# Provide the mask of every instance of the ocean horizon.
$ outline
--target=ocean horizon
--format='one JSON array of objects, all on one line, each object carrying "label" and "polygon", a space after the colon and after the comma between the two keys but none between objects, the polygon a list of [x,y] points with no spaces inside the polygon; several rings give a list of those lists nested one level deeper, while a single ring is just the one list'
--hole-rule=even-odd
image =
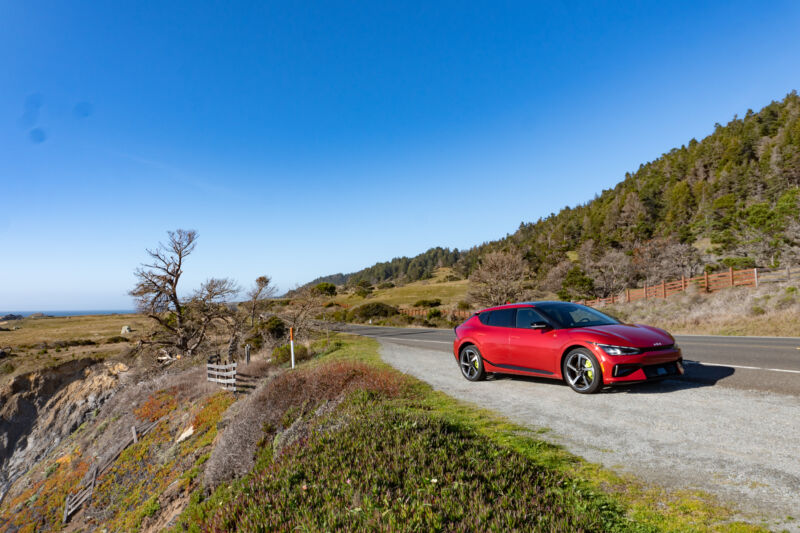
[{"label": "ocean horizon", "polygon": [[94,309],[92,310],[43,310],[21,311],[0,311],[0,316],[4,316],[10,314],[20,315],[26,317],[38,313],[48,316],[58,317],[75,316],[98,315],[129,314],[135,313],[138,311],[132,309],[124,310],[126,309],[100,310]]}]

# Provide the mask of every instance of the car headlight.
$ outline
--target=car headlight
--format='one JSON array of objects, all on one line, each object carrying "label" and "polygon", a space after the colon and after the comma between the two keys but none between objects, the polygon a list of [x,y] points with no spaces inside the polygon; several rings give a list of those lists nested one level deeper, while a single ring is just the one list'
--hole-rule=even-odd
[{"label": "car headlight", "polygon": [[632,355],[641,353],[640,349],[632,347],[610,345],[595,343],[596,346],[600,347],[603,351],[609,355]]}]

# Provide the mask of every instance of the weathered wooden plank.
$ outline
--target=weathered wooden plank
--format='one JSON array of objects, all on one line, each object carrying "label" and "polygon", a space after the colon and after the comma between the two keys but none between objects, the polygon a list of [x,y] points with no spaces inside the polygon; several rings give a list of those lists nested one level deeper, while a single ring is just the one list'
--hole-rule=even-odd
[{"label": "weathered wooden plank", "polygon": [[235,378],[229,379],[231,378],[215,378],[209,377],[206,379],[210,382],[214,382],[222,384],[231,384],[235,385],[236,384],[236,380]]},{"label": "weathered wooden plank", "polygon": [[233,369],[237,368],[237,363],[231,363],[225,365],[209,364],[206,365],[208,370],[209,369],[224,370]]}]

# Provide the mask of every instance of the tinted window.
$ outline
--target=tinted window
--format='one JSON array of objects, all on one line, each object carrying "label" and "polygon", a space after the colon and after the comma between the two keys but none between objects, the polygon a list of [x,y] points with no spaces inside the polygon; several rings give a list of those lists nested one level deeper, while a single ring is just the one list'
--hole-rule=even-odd
[{"label": "tinted window", "polygon": [[484,312],[479,314],[479,319],[482,324],[488,325],[491,312]]},{"label": "tinted window", "polygon": [[518,308],[516,315],[516,328],[530,328],[531,324],[535,322],[546,322],[548,321],[532,308]]},{"label": "tinted window", "polygon": [[491,312],[488,324],[491,326],[502,327],[514,327],[514,316],[516,309],[499,309]]},{"label": "tinted window", "polygon": [[562,328],[569,328],[619,324],[619,321],[592,308],[576,304],[566,303],[543,303],[536,304],[536,308],[559,323]]}]

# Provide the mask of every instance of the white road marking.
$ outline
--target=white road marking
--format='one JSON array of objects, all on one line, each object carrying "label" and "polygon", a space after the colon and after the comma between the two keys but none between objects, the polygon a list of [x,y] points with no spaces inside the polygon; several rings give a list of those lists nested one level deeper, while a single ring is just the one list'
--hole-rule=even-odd
[{"label": "white road marking", "polygon": [[730,368],[748,369],[766,371],[771,371],[789,373],[800,374],[800,370],[781,369],[761,367],[746,366],[742,365],[724,364],[720,364],[687,360],[683,362],[691,364],[701,364],[705,366],[732,367]]},{"label": "white road marking", "polygon": [[429,340],[408,338],[392,337],[374,336],[370,336],[375,339],[392,340],[405,341],[418,342],[439,343],[448,344],[452,344],[452,341],[447,341]]}]

